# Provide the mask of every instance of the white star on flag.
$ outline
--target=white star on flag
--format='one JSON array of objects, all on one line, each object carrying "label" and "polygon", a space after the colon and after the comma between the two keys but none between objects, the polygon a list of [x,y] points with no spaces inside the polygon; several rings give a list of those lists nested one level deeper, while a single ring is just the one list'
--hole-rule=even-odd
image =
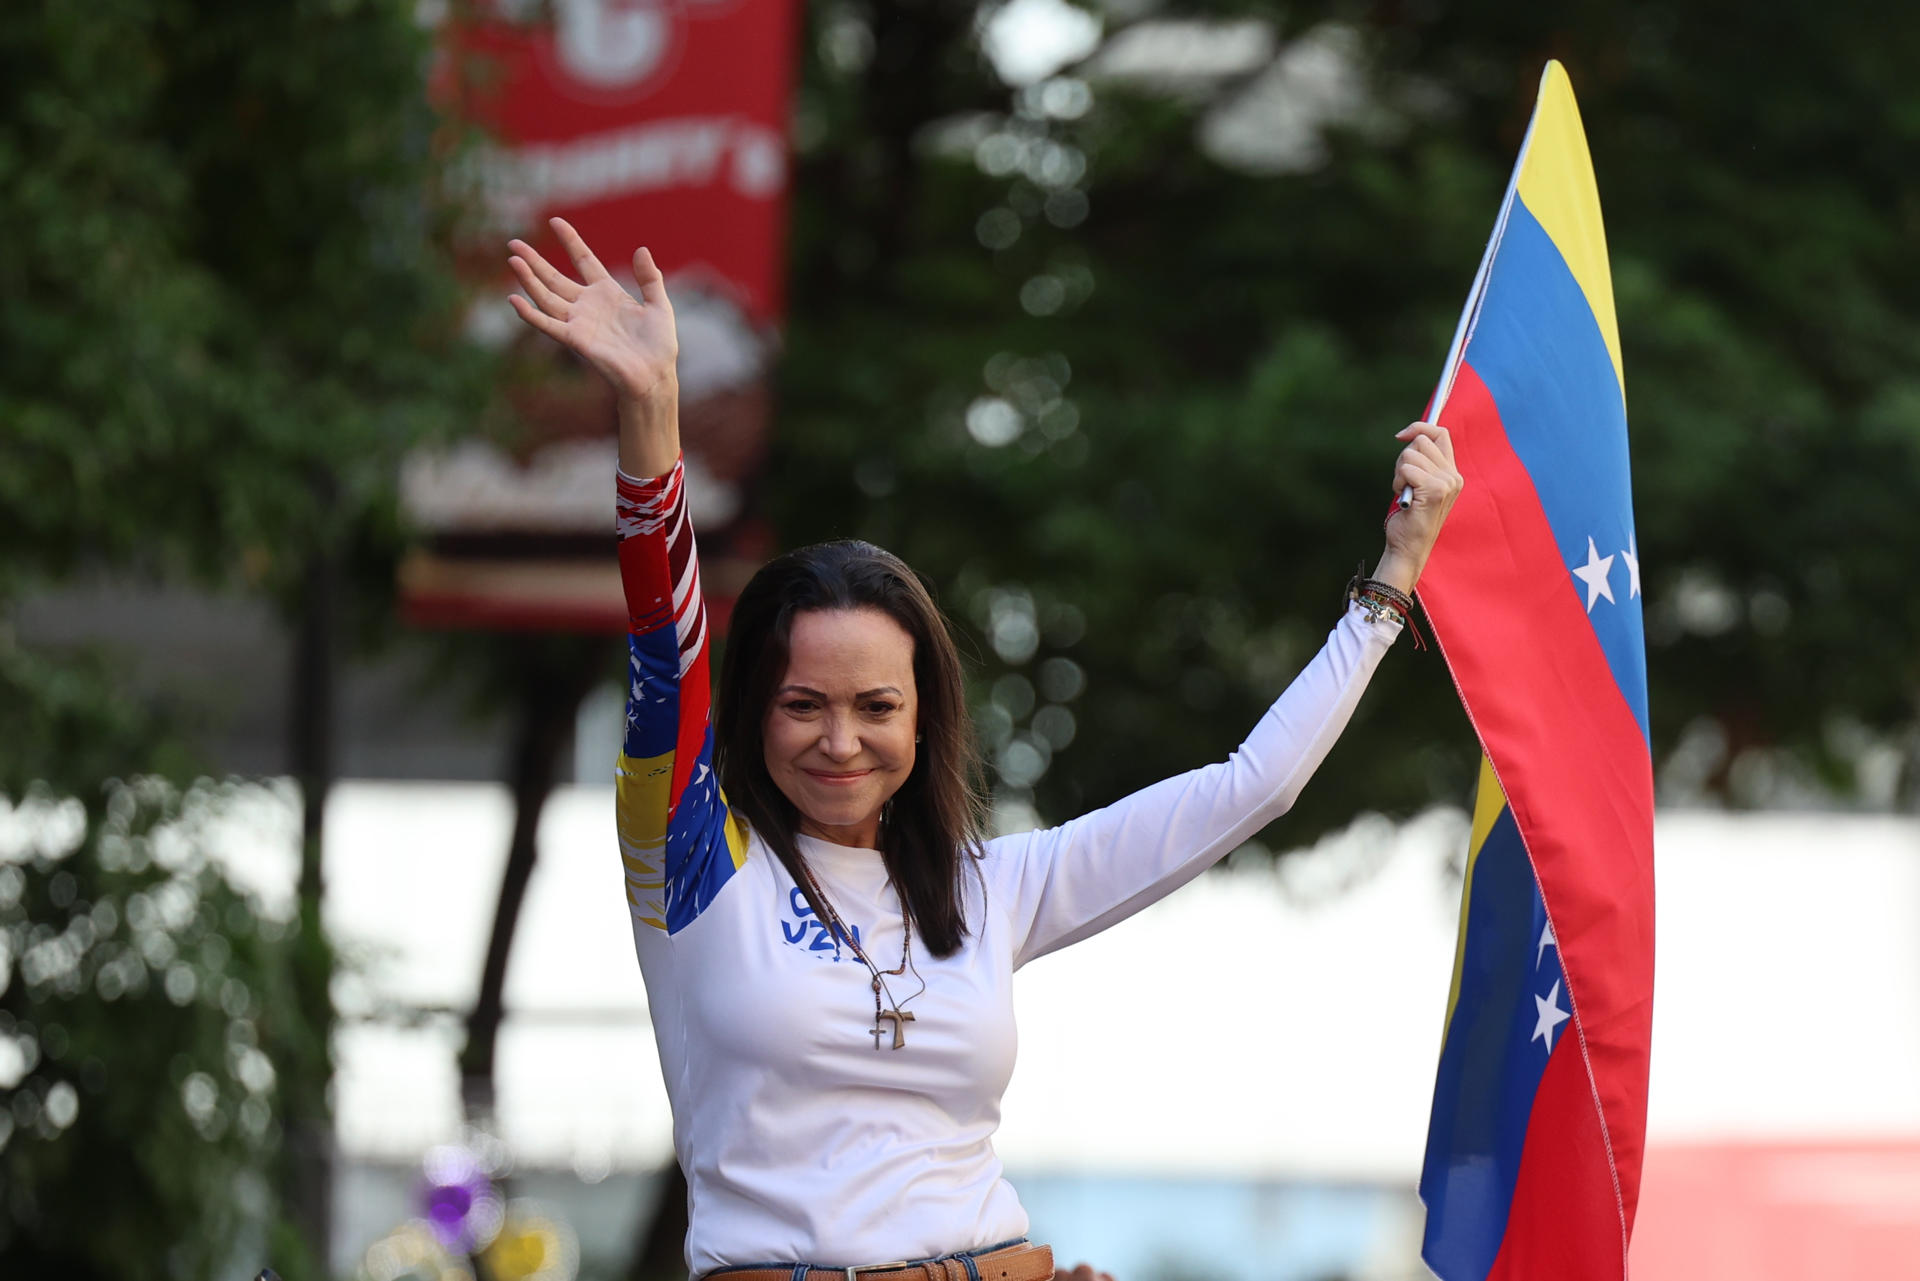
[{"label": "white star on flag", "polygon": [[1629,548],[1620,553],[1629,573],[1629,599],[1636,597],[1640,594],[1640,572],[1637,555],[1637,544],[1634,536],[1630,535]]},{"label": "white star on flag", "polygon": [[1557,946],[1557,941],[1554,936],[1550,921],[1544,926],[1537,949],[1536,964],[1536,969],[1543,959],[1545,947],[1550,945]]},{"label": "white star on flag", "polygon": [[1556,980],[1549,994],[1544,998],[1536,996],[1537,1020],[1531,1040],[1545,1039],[1549,1055],[1552,1049],[1553,1034],[1559,1025],[1570,1017],[1569,1013],[1558,1008],[1557,1000],[1561,983]]},{"label": "white star on flag", "polygon": [[1594,539],[1589,536],[1589,556],[1585,565],[1572,567],[1571,572],[1587,584],[1587,612],[1591,612],[1597,600],[1603,596],[1610,603],[1614,603],[1614,597],[1608,578],[1615,557],[1611,555],[1600,557]]}]

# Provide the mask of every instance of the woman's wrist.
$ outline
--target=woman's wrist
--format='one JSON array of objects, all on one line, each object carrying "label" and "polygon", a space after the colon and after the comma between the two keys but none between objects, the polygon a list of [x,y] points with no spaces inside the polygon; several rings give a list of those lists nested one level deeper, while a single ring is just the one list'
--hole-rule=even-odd
[{"label": "woman's wrist", "polygon": [[622,470],[637,478],[656,478],[672,470],[680,455],[677,376],[670,372],[651,387],[641,392],[622,391],[618,398],[619,446],[619,464]]},{"label": "woman's wrist", "polygon": [[1423,568],[1423,563],[1390,546],[1385,551],[1371,575],[1373,579],[1383,582],[1403,593],[1411,595]]}]

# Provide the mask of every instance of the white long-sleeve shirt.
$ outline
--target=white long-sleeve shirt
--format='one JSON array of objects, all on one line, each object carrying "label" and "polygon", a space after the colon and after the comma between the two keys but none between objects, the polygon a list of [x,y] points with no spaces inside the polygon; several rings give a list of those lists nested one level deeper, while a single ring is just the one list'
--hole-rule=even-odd
[{"label": "white long-sleeve shirt", "polygon": [[[902,1048],[893,1048],[892,1023],[875,1021],[871,974],[848,947],[837,947],[773,852],[726,807],[712,772],[705,615],[680,469],[653,482],[619,478],[621,563],[633,626],[627,731],[618,769],[620,838],[636,941],[691,1204],[686,1260],[694,1276],[727,1265],[806,1262],[835,1266],[934,1256],[1025,1236],[1028,1220],[991,1147],[1016,1050],[1011,977],[1027,961],[1101,931],[1185,884],[1288,808],[1336,739],[1399,627],[1350,608],[1317,654],[1228,760],[1169,779],[1062,826],[993,840],[966,884],[967,937],[956,954],[936,959],[916,940],[909,972],[886,978],[885,1005],[910,1011]],[[903,911],[878,853],[799,837],[800,851],[831,904],[881,969],[900,963]]]}]

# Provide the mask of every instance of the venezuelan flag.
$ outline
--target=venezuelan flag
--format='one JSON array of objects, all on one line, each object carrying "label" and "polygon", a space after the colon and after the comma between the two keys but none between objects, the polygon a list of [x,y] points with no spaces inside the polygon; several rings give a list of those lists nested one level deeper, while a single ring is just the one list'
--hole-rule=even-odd
[{"label": "venezuelan flag", "polygon": [[1418,588],[1485,755],[1421,1190],[1428,1214],[1423,1257],[1443,1280],[1624,1278],[1644,1142],[1653,970],[1653,805],[1638,548],[1633,525],[1623,376],[1602,218],[1580,117],[1564,68],[1548,63],[1531,124],[1435,394],[1433,418],[1449,427],[1466,484]]}]

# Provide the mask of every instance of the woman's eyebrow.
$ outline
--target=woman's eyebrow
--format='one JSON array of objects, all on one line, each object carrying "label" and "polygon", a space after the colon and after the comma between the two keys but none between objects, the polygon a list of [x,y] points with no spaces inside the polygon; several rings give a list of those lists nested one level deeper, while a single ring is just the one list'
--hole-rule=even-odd
[{"label": "woman's eyebrow", "polygon": [[[776,696],[791,694],[800,694],[824,701],[828,701],[828,696],[821,691],[801,685],[791,684],[780,687],[775,692]],[[897,687],[889,685],[859,692],[852,697],[856,699],[865,699],[884,694],[890,694],[896,697],[903,697],[902,691]]]},{"label": "woman's eyebrow", "polygon": [[809,696],[824,701],[826,696],[820,691],[813,688],[795,684],[790,684],[781,687],[775,691],[776,695],[799,694]]}]

